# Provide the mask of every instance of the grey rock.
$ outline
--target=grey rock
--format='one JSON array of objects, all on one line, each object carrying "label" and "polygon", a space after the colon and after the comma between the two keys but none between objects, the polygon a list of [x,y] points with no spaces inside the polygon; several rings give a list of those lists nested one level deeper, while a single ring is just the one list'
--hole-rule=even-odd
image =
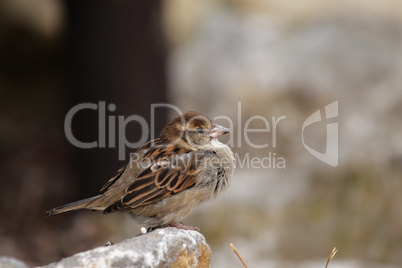
[{"label": "grey rock", "polygon": [[24,263],[14,258],[8,257],[1,257],[0,255],[0,268],[29,268]]},{"label": "grey rock", "polygon": [[43,267],[51,268],[76,267],[209,267],[210,259],[210,248],[206,242],[204,236],[198,232],[182,230],[175,228],[164,228],[126,240],[115,245],[99,247],[88,251],[82,252]]}]

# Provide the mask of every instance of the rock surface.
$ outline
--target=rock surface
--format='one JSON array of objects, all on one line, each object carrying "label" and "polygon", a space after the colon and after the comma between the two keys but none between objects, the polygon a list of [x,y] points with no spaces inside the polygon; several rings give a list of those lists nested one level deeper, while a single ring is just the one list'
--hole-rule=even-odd
[{"label": "rock surface", "polygon": [[204,236],[198,232],[182,230],[174,228],[164,228],[126,240],[115,245],[99,247],[88,251],[82,252],[43,267],[51,268],[76,267],[209,267],[210,259],[210,248],[206,242]]},{"label": "rock surface", "polygon": [[8,257],[4,257],[0,256],[0,268],[29,268],[24,263],[14,258]]}]

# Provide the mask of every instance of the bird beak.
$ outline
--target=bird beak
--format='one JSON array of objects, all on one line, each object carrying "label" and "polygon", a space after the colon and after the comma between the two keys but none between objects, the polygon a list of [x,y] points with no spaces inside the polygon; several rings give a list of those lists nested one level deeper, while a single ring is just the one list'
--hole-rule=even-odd
[{"label": "bird beak", "polygon": [[213,139],[219,137],[228,133],[229,133],[229,130],[226,128],[222,126],[218,125],[214,125],[214,127],[210,130],[209,135],[210,139]]}]

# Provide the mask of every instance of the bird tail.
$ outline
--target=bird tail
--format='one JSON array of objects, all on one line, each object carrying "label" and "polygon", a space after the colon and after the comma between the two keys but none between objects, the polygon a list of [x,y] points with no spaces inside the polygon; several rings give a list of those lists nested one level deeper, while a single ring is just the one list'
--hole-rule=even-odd
[{"label": "bird tail", "polygon": [[82,209],[103,210],[104,208],[105,207],[97,206],[95,201],[96,201],[100,200],[103,196],[104,195],[99,195],[97,196],[91,197],[63,205],[46,211],[46,214],[48,217],[51,216],[62,214]]}]

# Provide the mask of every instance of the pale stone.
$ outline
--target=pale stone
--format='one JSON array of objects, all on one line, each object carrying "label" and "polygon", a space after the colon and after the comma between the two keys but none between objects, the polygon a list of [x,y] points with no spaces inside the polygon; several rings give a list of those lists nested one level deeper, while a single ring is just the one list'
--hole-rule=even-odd
[{"label": "pale stone", "polygon": [[206,242],[204,236],[198,232],[183,230],[175,228],[163,228],[129,239],[115,245],[99,247],[88,251],[82,252],[43,267],[52,268],[83,267],[178,267],[209,267],[210,259],[210,248]]}]

